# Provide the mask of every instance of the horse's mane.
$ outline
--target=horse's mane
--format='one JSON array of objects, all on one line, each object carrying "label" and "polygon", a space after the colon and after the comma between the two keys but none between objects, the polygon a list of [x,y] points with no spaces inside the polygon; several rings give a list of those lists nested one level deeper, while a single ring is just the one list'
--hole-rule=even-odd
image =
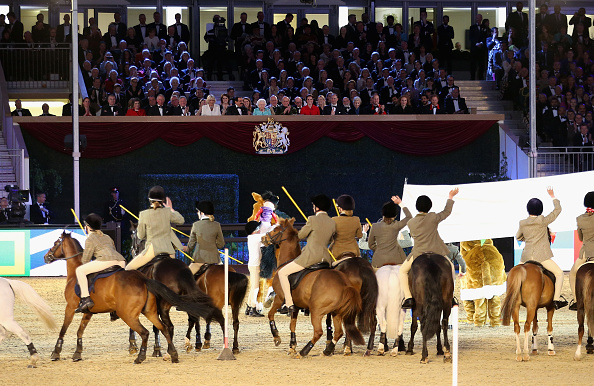
[{"label": "horse's mane", "polygon": [[78,239],[72,237],[71,234],[72,233],[63,232],[63,236],[69,238],[73,242],[76,249],[80,251],[84,249],[81,245]]}]

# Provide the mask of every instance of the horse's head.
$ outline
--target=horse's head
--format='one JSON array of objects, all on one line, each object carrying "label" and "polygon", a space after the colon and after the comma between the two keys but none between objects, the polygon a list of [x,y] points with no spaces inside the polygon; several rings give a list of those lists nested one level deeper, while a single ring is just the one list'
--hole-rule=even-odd
[{"label": "horse's head", "polygon": [[138,228],[138,224],[136,224],[131,221],[130,220],[131,228],[130,226],[131,234],[131,241],[132,239],[131,250],[132,256],[136,256],[144,249],[145,245],[145,240],[141,240],[138,236],[137,230]]},{"label": "horse's head", "polygon": [[44,258],[45,263],[48,264],[53,262],[57,260],[68,259],[73,257],[78,256],[83,253],[82,252],[75,254],[71,256],[66,256],[65,249],[65,245],[72,247],[75,251],[77,246],[82,250],[77,240],[72,238],[70,233],[64,231],[45,255]]},{"label": "horse's head", "polygon": [[278,225],[268,232],[262,237],[262,241],[263,245],[267,246],[272,244],[279,247],[282,241],[286,240],[290,234],[296,233],[296,230],[292,227],[295,221],[295,217],[290,219],[279,219]]}]

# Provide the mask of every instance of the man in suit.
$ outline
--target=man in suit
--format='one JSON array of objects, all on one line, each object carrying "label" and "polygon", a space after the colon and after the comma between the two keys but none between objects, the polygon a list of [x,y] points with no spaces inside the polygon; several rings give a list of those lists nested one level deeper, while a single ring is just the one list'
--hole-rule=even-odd
[{"label": "man in suit", "polygon": [[386,80],[386,85],[380,89],[380,100],[382,104],[392,105],[392,96],[399,96],[399,91],[396,86],[394,78],[392,76],[388,76]]},{"label": "man in suit", "polygon": [[439,104],[439,97],[436,95],[432,95],[430,104],[426,105],[423,111],[420,112],[423,114],[429,114],[436,115],[445,114],[445,108]]},{"label": "man in suit", "polygon": [[11,42],[16,43],[23,43],[24,41],[23,37],[24,33],[24,27],[22,23],[16,17],[15,12],[11,11],[7,13],[7,17],[11,28],[10,37]]},{"label": "man in suit", "polygon": [[167,34],[167,29],[165,25],[161,23],[161,16],[159,12],[154,12],[153,16],[154,22],[153,22],[148,25],[149,29],[152,28],[150,27],[155,28],[156,34],[156,36],[160,39],[165,39]]},{"label": "man in suit", "polygon": [[103,116],[120,116],[125,115],[125,111],[124,113],[121,108],[117,105],[115,95],[112,94],[108,96],[107,100],[108,104],[102,107],[101,110],[100,115]]},{"label": "man in suit", "polygon": [[380,97],[378,92],[374,91],[370,101],[369,105],[362,107],[362,115],[386,115],[387,113],[385,106],[380,104]]},{"label": "man in suit", "polygon": [[261,10],[257,15],[257,21],[251,24],[252,28],[252,30],[257,29],[261,30],[260,31],[260,36],[263,36],[266,40],[270,39],[271,35],[271,29],[269,23],[265,22],[264,19],[264,14]]},{"label": "man in suit", "polygon": [[335,42],[335,38],[336,37],[331,34],[330,33],[330,29],[328,25],[324,25],[322,28],[322,33],[319,37],[319,45],[322,46],[325,44],[328,44],[333,47]]},{"label": "man in suit", "polygon": [[539,43],[539,35],[541,34],[543,25],[544,26],[549,27],[547,24],[548,20],[548,8],[547,4],[541,4],[539,8],[539,12],[535,17],[537,43]]},{"label": "man in suit", "polygon": [[[587,17],[585,8],[580,8],[569,21],[569,25],[577,26],[579,24],[583,24],[584,30],[589,34],[589,29],[592,25],[591,18]],[[577,28],[574,27],[573,34],[573,38],[574,44],[576,40]]]},{"label": "man in suit", "polygon": [[433,23],[427,20],[427,12],[425,8],[421,8],[420,13],[420,20],[415,22],[414,25],[418,25],[421,31],[420,34],[422,43],[425,47],[428,53],[433,49],[433,38],[432,38],[434,31],[434,27]]},{"label": "man in suit", "polygon": [[177,39],[175,39],[179,42],[184,41],[187,45],[191,38],[191,35],[188,26],[185,24],[181,23],[181,14],[176,12],[175,16],[175,20],[176,20],[175,24],[171,25],[171,26],[175,27],[175,32]]},{"label": "man in suit", "polygon": [[286,36],[288,27],[290,27],[292,22],[295,16],[291,13],[287,13],[284,20],[279,21],[276,25],[277,25],[277,32],[280,36],[284,38]]},{"label": "man in suit", "polygon": [[446,260],[451,264],[453,277],[455,283],[455,272],[453,264],[446,256],[449,254],[449,250],[441,238],[437,229],[440,222],[446,219],[451,213],[454,203],[453,198],[458,192],[458,188],[450,191],[444,210],[440,213],[430,212],[432,205],[430,198],[424,195],[417,198],[416,207],[419,213],[413,218],[408,221],[408,226],[415,243],[407,261],[402,264],[399,274],[401,289],[403,290],[405,299],[402,306],[404,308],[413,308],[415,303],[412,297],[408,281],[408,274],[415,258],[422,254],[431,252],[443,255]]},{"label": "man in suit", "polygon": [[465,102],[465,98],[461,98],[459,95],[459,88],[455,87],[451,92],[449,96],[445,100],[445,108],[447,114],[469,114],[468,108]]},{"label": "man in suit", "polygon": [[42,106],[42,114],[39,116],[56,116],[53,114],[49,113],[49,105],[47,103],[43,103]]},{"label": "man in suit", "polygon": [[15,102],[15,111],[14,109],[11,113],[12,116],[32,116],[30,111],[28,109],[22,108],[22,103],[20,99],[17,99]]},{"label": "man in suit", "polygon": [[508,32],[510,27],[517,31],[519,38],[523,41],[527,40],[528,34],[528,15],[522,12],[523,8],[523,2],[517,2],[516,7],[516,11],[509,14],[507,18],[505,24],[505,28]]},{"label": "man in suit", "polygon": [[252,33],[252,25],[247,22],[247,13],[243,12],[240,16],[240,21],[233,25],[230,33],[230,37],[234,42],[235,52],[238,57],[242,56],[241,50],[245,43],[249,41],[249,37]]},{"label": "man in suit", "polygon": [[373,78],[370,76],[365,80],[366,84],[365,88],[361,90],[360,95],[362,103],[362,107],[364,107],[370,105],[372,96],[376,92],[375,85]]},{"label": "man in suit", "polygon": [[443,15],[443,25],[438,26],[437,30],[438,40],[437,47],[439,51],[439,59],[446,67],[447,72],[450,74],[452,73],[452,58],[451,58],[453,47],[454,31],[453,27],[449,25],[449,16]]},{"label": "man in suit", "polygon": [[331,263],[332,261],[327,248],[336,232],[336,223],[329,217],[327,212],[331,209],[332,201],[326,195],[319,195],[312,198],[313,208],[315,215],[309,217],[304,227],[300,230],[298,235],[299,239],[307,239],[307,243],[298,257],[291,262],[282,267],[277,273],[284,296],[289,316],[297,312],[297,308],[293,304],[288,276],[312,265],[322,262]]},{"label": "man in suit", "polygon": [[328,97],[328,100],[329,104],[325,106],[322,112],[322,115],[347,115],[346,111],[343,106],[338,104],[338,95],[335,93],[330,93]]},{"label": "man in suit", "polygon": [[482,14],[477,14],[475,18],[475,24],[472,25],[469,32],[471,45],[470,53],[471,57],[470,71],[471,75],[471,80],[475,80],[477,71],[478,69],[478,80],[484,80],[485,66],[487,57],[486,38],[490,35],[490,31],[482,25]]},{"label": "man in suit", "polygon": [[228,107],[226,113],[226,115],[241,115],[243,116],[248,115],[247,109],[244,107],[243,102],[243,98],[241,97],[235,97],[234,100],[234,105]]},{"label": "man in suit", "polygon": [[144,14],[140,14],[139,17],[139,24],[133,27],[135,31],[135,36],[137,41],[136,45],[141,48],[145,37],[148,36],[148,26],[146,23],[146,15]]},{"label": "man in suit", "polygon": [[549,32],[553,35],[560,33],[563,28],[567,30],[568,23],[566,15],[561,13],[561,8],[559,4],[555,4],[554,9],[554,13],[548,15],[546,22],[549,28]]},{"label": "man in suit", "polygon": [[113,24],[117,25],[116,26],[116,34],[118,41],[123,40],[126,38],[127,32],[127,26],[126,24],[122,22],[122,18],[120,13],[115,11],[114,16],[114,20]]},{"label": "man in suit", "polygon": [[147,116],[166,116],[167,114],[167,108],[165,105],[165,98],[162,94],[158,94],[160,95],[157,95],[156,100],[157,104],[152,106],[149,106],[146,111]]},{"label": "man in suit", "polygon": [[30,220],[35,224],[49,224],[51,220],[53,213],[49,208],[46,202],[46,194],[42,192],[36,194],[36,203],[32,204],[30,208]]},{"label": "man in suit", "polygon": [[178,96],[176,95],[172,95],[170,100],[170,104],[167,108],[166,113],[166,115],[171,116],[181,116],[183,112],[183,111],[180,105]]},{"label": "man in suit", "polygon": [[69,41],[72,28],[71,24],[70,23],[70,14],[66,13],[63,18],[64,23],[59,25],[57,28],[56,33],[56,38],[58,42],[63,43]]},{"label": "man in suit", "polygon": [[31,31],[33,39],[36,43],[46,43],[49,39],[49,32],[50,28],[49,24],[44,23],[44,15],[41,13],[37,15],[37,19],[36,24],[31,27]]}]

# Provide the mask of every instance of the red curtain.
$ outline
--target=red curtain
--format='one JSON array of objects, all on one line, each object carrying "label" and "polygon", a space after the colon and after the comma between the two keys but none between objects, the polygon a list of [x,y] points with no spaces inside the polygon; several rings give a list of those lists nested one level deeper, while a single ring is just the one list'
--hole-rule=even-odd
[{"label": "red curtain", "polygon": [[[288,153],[298,151],[325,136],[342,142],[354,142],[366,136],[389,149],[410,155],[429,156],[451,152],[472,142],[484,134],[497,121],[493,120],[427,121],[422,120],[412,121],[350,121],[346,117],[344,121],[302,120],[281,122],[288,130],[290,143]],[[232,150],[249,154],[256,154],[253,145],[254,122],[231,122],[227,121],[211,122],[192,121],[184,122],[176,121],[168,123],[158,122],[134,122],[126,121],[117,123],[103,122],[80,122],[80,134],[86,134],[88,145],[82,156],[88,158],[106,158],[122,155],[145,146],[159,138],[175,146],[186,146],[206,137]],[[71,153],[64,149],[64,136],[72,133],[72,123],[37,121],[39,122],[19,122],[21,127],[47,146],[61,152]]]}]

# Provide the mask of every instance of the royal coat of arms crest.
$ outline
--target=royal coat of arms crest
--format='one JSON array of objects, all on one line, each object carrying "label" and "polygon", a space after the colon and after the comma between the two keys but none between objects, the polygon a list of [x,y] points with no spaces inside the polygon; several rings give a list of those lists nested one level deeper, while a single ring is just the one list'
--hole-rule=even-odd
[{"label": "royal coat of arms crest", "polygon": [[287,128],[283,127],[281,123],[277,122],[272,117],[268,117],[268,121],[256,126],[253,135],[253,145],[257,154],[283,154],[287,152],[290,145],[289,132]]}]

